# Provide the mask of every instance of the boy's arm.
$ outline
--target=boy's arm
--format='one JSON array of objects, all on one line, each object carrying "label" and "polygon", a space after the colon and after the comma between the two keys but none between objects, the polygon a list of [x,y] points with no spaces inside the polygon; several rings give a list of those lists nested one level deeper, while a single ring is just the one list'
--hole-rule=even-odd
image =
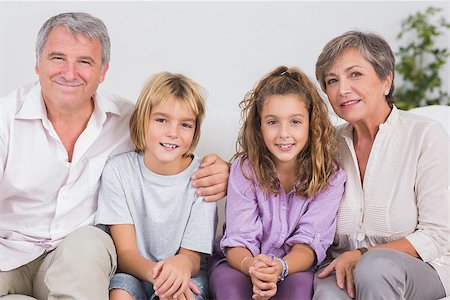
[{"label": "boy's arm", "polygon": [[191,277],[197,275],[200,269],[201,254],[197,252],[183,248],[180,249],[178,254],[157,263],[153,269],[154,276],[155,280],[154,285],[155,294],[161,298],[169,297],[177,298],[179,295],[184,293],[188,287]]},{"label": "boy's arm", "polygon": [[139,252],[137,246],[135,230],[134,225],[130,224],[120,224],[116,225],[110,225],[110,230],[116,248],[118,259],[118,265],[120,270],[144,281],[154,283],[154,280],[152,270],[156,263],[143,257]]}]

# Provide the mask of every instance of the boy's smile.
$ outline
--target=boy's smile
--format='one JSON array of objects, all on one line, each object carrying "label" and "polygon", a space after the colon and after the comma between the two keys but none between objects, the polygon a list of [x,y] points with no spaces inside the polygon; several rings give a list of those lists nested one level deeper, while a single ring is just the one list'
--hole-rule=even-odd
[{"label": "boy's smile", "polygon": [[179,173],[189,165],[191,158],[184,156],[188,151],[192,143],[196,126],[196,117],[193,111],[185,104],[175,97],[163,104],[161,103],[154,106],[151,111],[146,132],[144,157],[145,165],[153,172],[163,175],[173,175]]}]

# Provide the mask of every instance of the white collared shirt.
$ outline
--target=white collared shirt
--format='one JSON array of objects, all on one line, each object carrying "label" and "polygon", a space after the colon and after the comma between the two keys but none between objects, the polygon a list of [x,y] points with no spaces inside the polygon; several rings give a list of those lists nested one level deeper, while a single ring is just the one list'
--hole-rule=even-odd
[{"label": "white collared shirt", "polygon": [[433,266],[438,273],[448,296],[450,292],[450,258],[449,173],[449,137],[442,126],[437,122],[399,110],[395,106],[386,122],[380,125],[371,150],[362,185],[355,151],[353,145],[353,127],[349,124],[342,125],[338,128],[339,150],[341,157],[341,167],[347,172],[347,180],[344,195],[338,212],[337,223],[337,230],[334,242],[330,249],[334,258],[347,250],[378,245],[405,238],[410,242],[423,260]]},{"label": "white collared shirt", "polygon": [[0,98],[0,270],[5,271],[13,269],[32,261],[46,251],[52,250],[61,242],[63,238],[80,226],[93,225],[97,206],[97,197],[100,177],[107,159],[114,155],[132,150],[129,138],[128,124],[133,104],[116,96],[95,94],[95,107],[87,126],[75,144],[72,162],[68,162],[67,152],[48,118],[42,97],[39,82],[19,89],[4,98]]}]

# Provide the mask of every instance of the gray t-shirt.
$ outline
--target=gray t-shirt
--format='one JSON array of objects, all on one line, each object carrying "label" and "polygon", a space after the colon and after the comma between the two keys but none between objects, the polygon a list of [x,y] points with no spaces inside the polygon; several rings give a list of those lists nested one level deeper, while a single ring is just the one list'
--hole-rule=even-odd
[{"label": "gray t-shirt", "polygon": [[143,155],[135,152],[129,152],[114,157],[109,160],[104,168],[99,191],[96,224],[112,225],[117,224],[134,224],[135,228],[138,249],[141,255],[154,261],[159,261],[177,254],[180,247],[203,253],[211,254],[215,228],[216,204],[204,202],[202,197],[196,196],[190,177],[199,168],[200,160],[199,156],[194,156],[193,161],[184,171],[172,176],[164,176],[151,172],[144,164]]}]

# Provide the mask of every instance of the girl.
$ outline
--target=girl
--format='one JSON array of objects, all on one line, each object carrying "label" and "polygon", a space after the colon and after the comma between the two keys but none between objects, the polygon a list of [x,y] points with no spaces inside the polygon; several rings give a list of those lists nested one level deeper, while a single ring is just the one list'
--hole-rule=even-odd
[{"label": "girl", "polygon": [[344,190],[345,173],[337,167],[335,156],[335,131],[328,118],[327,109],[313,84],[300,69],[282,67],[277,68],[262,79],[253,91],[249,92],[241,103],[244,124],[238,138],[239,151],[234,157],[229,180],[226,210],[226,228],[218,250],[227,257],[214,264],[210,276],[210,290],[214,299],[310,299],[312,295],[313,268],[325,259],[325,253],[334,238],[336,213]]},{"label": "girl", "polygon": [[[130,121],[130,137],[137,151],[123,154],[109,160],[103,172],[96,223],[108,225],[117,250],[119,272],[115,274],[110,283],[110,299],[150,299],[158,296],[162,299],[194,299],[193,292],[197,294],[197,299],[207,298],[206,272],[200,267],[201,253],[211,254],[214,234],[216,203],[208,203],[196,195],[190,177],[199,166],[200,158],[191,154],[199,140],[201,123],[204,116],[204,101],[198,85],[183,75],[163,73],[154,76],[144,88],[138,100]],[[192,275],[194,283],[190,281]]]}]

